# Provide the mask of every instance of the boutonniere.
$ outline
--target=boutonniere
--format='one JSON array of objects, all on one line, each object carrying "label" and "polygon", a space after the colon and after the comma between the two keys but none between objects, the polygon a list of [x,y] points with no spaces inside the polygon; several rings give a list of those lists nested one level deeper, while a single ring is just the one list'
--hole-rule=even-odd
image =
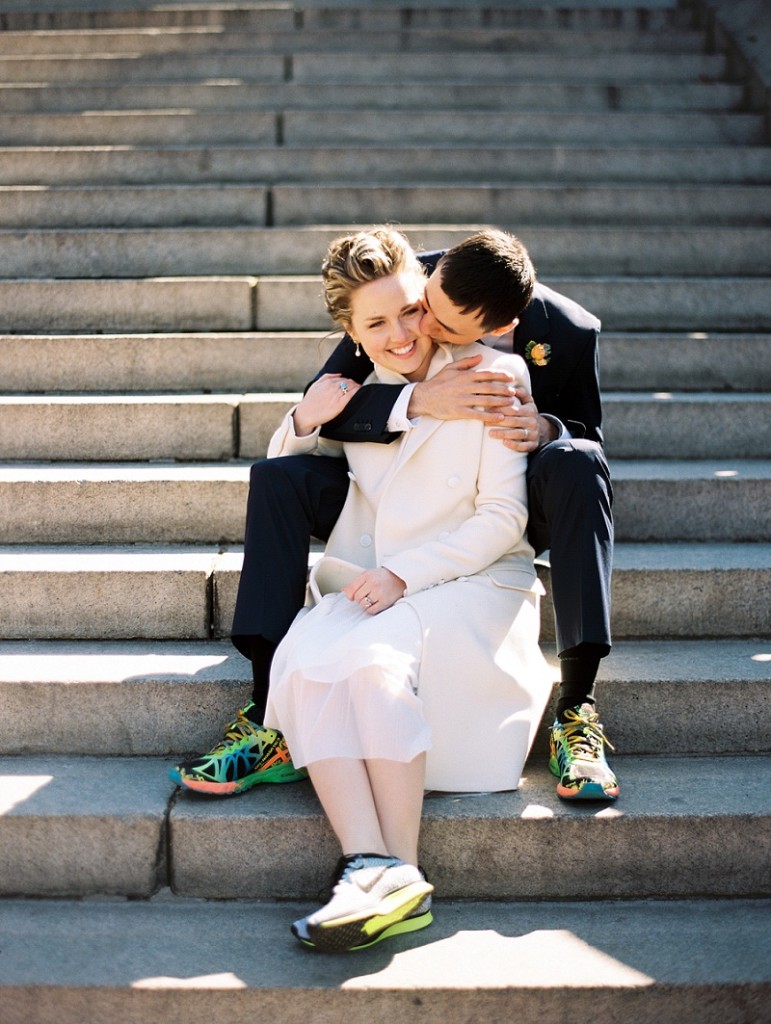
[{"label": "boutonniere", "polygon": [[525,346],[525,355],[526,359],[538,367],[542,367],[547,365],[551,358],[551,346],[546,343],[540,343],[532,340]]}]

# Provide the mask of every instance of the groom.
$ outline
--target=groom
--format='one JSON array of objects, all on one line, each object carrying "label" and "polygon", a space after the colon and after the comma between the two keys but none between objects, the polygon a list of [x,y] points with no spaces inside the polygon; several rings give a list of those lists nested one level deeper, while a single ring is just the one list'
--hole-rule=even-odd
[{"label": "groom", "polygon": [[[550,732],[550,768],[558,777],[557,794],[566,799],[615,799],[619,785],[604,756],[605,739],[594,702],[594,685],[600,661],[610,650],[610,581],[613,543],[612,490],[603,448],[598,361],[599,321],[576,303],[537,282],[527,251],[513,235],[486,229],[446,251],[420,254],[428,273],[421,330],[437,341],[463,345],[479,340],[524,357],[531,376],[532,396],[519,386],[512,405],[512,382],[502,374],[474,371],[478,358],[457,361],[430,380],[410,385],[361,384],[373,367],[346,334],[319,374],[336,373],[349,380],[343,412],[321,430],[324,435],[342,441],[392,442],[418,416],[483,419],[503,444],[528,455],[528,539],[537,553],[550,551],[552,595],[561,678],[556,717]],[[253,663],[253,698],[227,728],[224,738],[207,755],[178,765],[171,778],[193,790],[217,794],[239,793],[258,783],[298,779],[281,734],[262,726],[272,655],[304,600],[310,538],[327,538],[343,506],[348,484],[346,460],[312,455],[259,461],[252,467],[246,524],[244,558],[232,631],[233,644]]]}]

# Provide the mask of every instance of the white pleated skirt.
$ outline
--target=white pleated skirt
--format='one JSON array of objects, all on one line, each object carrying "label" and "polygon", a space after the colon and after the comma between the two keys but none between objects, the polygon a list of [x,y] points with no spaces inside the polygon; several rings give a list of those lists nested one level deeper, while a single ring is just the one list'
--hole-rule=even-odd
[{"label": "white pleated skirt", "polygon": [[327,758],[380,759],[408,762],[431,746],[431,731],[424,714],[423,705],[416,692],[423,645],[421,621],[410,603],[402,601],[372,617],[340,593],[326,595],[314,608],[301,611],[274,655],[265,724],[283,731],[295,765],[301,767]]}]

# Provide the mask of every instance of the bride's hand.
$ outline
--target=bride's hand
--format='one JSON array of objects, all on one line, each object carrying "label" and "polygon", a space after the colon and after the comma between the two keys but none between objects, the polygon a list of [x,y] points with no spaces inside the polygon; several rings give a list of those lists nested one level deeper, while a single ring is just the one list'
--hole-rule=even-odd
[{"label": "bride's hand", "polygon": [[354,381],[339,374],[325,374],[312,384],[293,412],[294,427],[296,436],[307,436],[323,424],[329,422],[342,411],[354,393],[359,389],[360,385]]},{"label": "bride's hand", "polygon": [[352,601],[358,602],[362,609],[370,615],[374,615],[390,607],[403,596],[406,586],[404,581],[386,568],[380,567],[367,570],[347,585],[342,592]]}]

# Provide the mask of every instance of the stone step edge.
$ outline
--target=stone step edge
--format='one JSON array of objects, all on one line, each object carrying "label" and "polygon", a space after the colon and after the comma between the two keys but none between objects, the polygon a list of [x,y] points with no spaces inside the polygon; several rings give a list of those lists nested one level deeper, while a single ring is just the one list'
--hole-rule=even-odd
[{"label": "stone step edge", "polygon": [[[762,872],[764,836],[771,827],[768,778],[771,768],[769,755],[683,757],[614,755],[612,762],[623,787],[618,802],[600,807],[560,801],[546,763],[527,764],[518,791],[503,793],[428,793],[423,804],[421,860],[445,897],[517,898],[522,895],[579,898],[663,896],[769,896],[769,878]],[[0,758],[0,795],[6,811],[0,891],[4,895],[150,895],[166,883],[179,894],[210,897],[313,898],[337,856],[337,845],[309,781],[254,789],[236,800],[209,800],[185,791],[179,794],[165,772],[173,761],[157,758],[58,757]],[[605,834],[595,864],[577,867],[573,877],[554,877],[544,862],[566,848],[598,841]],[[464,861],[486,834],[500,866],[522,864],[522,876],[478,865],[472,885],[465,878]],[[632,873],[619,853],[629,841],[648,850]],[[263,857],[243,861],[243,844],[258,850],[272,837]],[[30,836],[30,859],[21,862],[16,852]],[[105,841],[117,851],[105,860]],[[702,831],[708,821],[709,839]]]},{"label": "stone step edge", "polygon": [[[57,561],[61,571],[80,573],[110,569],[129,571],[139,570],[145,562],[148,571],[163,571],[170,566],[176,571],[184,571],[187,565],[194,573],[234,568],[242,556],[242,545],[192,544],[148,544],[60,545],[0,545],[0,567],[4,571],[54,571]],[[766,545],[749,543],[699,542],[646,543],[624,542],[616,546],[617,558],[614,566],[620,571],[683,567],[697,570],[714,568],[771,567],[771,550]],[[321,556],[322,546],[313,544],[310,560]]]},{"label": "stone step edge", "polygon": [[[162,757],[208,750],[221,736],[222,728],[251,697],[250,663],[228,641],[0,641],[0,748],[10,755],[45,754]],[[596,696],[607,734],[617,751],[629,754],[757,754],[771,748],[771,715],[764,714],[771,676],[771,636],[766,640],[691,640],[619,641],[600,666]],[[44,734],[29,719],[29,706],[39,708],[51,724]],[[546,757],[546,727],[539,729],[531,757]],[[558,674],[555,644],[543,644],[556,684]],[[542,720],[546,726],[554,718],[556,689]],[[650,709],[641,719],[640,707]]]},{"label": "stone step edge", "polygon": [[[251,682],[249,662],[237,652],[229,640],[85,640],[0,640],[0,686],[20,682],[35,684],[59,683],[78,684],[116,683],[141,671],[149,678],[172,682],[193,672],[200,678],[238,683]],[[726,683],[771,678],[771,637],[766,638],[695,640],[680,639],[624,640],[615,645],[610,655],[601,661],[598,678],[602,681],[622,684],[661,681]],[[553,643],[542,645],[548,660],[556,666],[556,650]]]},{"label": "stone step edge", "polygon": [[[115,463],[107,461],[88,462],[82,461],[0,461],[0,487],[23,482],[50,485],[76,482],[93,484],[179,482],[190,483],[220,483],[226,481],[248,482],[252,458],[239,458],[224,463],[215,461],[193,462],[172,462],[140,461]],[[738,480],[771,480],[771,461],[764,458],[735,460],[704,458],[695,459],[681,458],[668,459],[642,457],[638,458],[614,458],[610,461],[614,481],[699,481],[717,478],[734,478]],[[604,399],[612,398],[612,393],[605,393]]]},{"label": "stone step edge", "polygon": [[[365,1020],[377,1024],[413,1019],[418,1006],[422,1024],[437,1024],[460,1019],[517,1019],[523,1024],[552,1024],[563,1019],[566,1003],[576,1019],[654,1019],[661,1024],[763,1020],[771,989],[767,925],[771,900],[740,900],[489,902],[435,900],[433,925],[424,931],[399,937],[352,957],[321,957],[301,948],[289,933],[289,923],[315,907],[311,902],[206,901],[182,899],[163,889],[151,901],[3,901],[0,940],[5,951],[0,987],[0,1012],[7,1024],[47,1020],[73,1024],[96,1019],[142,1020],[146,1024],[184,1024],[216,1007],[234,1024],[274,1017],[294,1022],[320,1013],[328,1020]],[[228,935],[227,949],[201,942],[201,935]],[[683,956],[683,950],[699,950],[699,956]]]},{"label": "stone step edge", "polygon": [[[0,333],[4,368],[3,395],[37,393],[69,395],[100,394],[206,393],[213,389],[219,394],[254,393],[268,388],[283,392],[300,389],[313,377],[325,357],[331,353],[339,337],[320,329],[315,331],[255,331],[127,333],[17,334]],[[655,392],[672,380],[678,380],[681,388],[697,392],[728,393],[736,389],[745,392],[771,391],[771,373],[758,372],[771,355],[771,333],[743,331],[732,332],[616,331],[603,329],[600,341],[604,394],[618,389]],[[179,374],[178,365],[185,365],[185,376]],[[723,356],[730,350],[732,358],[727,363]]]},{"label": "stone step edge", "polygon": [[[0,548],[0,581],[10,607],[1,627],[4,638],[83,638],[84,633],[102,639],[136,637],[164,639],[227,636],[230,629],[242,558],[238,545],[83,545],[5,545]],[[771,548],[764,543],[687,541],[676,543],[620,542],[615,549],[613,622],[616,637],[755,637],[764,633],[771,618],[768,600],[771,571]],[[543,566],[539,573],[546,588],[541,637],[553,637],[550,607],[550,572]],[[71,597],[77,587],[83,588],[77,604]],[[137,601],[137,584],[141,584],[142,601]]]}]

